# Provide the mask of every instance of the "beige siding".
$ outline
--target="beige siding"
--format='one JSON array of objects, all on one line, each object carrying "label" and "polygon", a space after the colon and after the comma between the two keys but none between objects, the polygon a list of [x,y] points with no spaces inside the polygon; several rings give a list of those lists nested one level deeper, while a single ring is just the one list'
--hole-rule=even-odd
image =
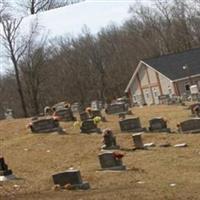
[{"label": "beige siding", "polygon": [[176,94],[175,93],[172,81],[168,79],[164,76],[160,74],[159,75],[160,82],[162,89],[163,95],[165,95],[170,94],[168,95],[172,94]]},{"label": "beige siding", "polygon": [[[160,85],[159,86],[159,82],[156,75],[156,71],[151,68],[146,66],[145,64],[141,64],[138,74],[140,81],[141,87],[140,89],[140,85],[138,83],[137,74],[135,77],[130,88],[133,101],[133,102],[137,101],[139,103],[144,102],[148,104],[153,104],[153,103],[157,104],[159,103],[158,96],[162,94],[163,91],[163,94],[174,94],[174,92],[173,83],[168,79],[164,76],[160,74],[158,74],[158,76],[160,80]],[[161,84],[161,88],[163,88],[160,91],[160,86]],[[141,88],[143,92],[143,94],[142,95]],[[143,96],[144,94],[144,98],[143,100]],[[142,97],[143,101],[141,99]]]},{"label": "beige siding", "polygon": [[[187,93],[185,86],[186,84],[190,84],[190,82],[189,77],[188,79],[182,80],[177,82],[178,87],[179,91],[182,95],[185,93]],[[200,90],[200,84],[199,86],[200,80],[200,76],[198,77],[192,78],[192,80],[193,84],[197,84],[199,87]]]}]

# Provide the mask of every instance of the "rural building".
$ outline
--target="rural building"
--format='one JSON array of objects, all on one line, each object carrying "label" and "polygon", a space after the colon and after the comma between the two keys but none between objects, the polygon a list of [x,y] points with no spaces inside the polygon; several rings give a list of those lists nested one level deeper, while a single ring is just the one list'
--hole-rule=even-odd
[{"label": "rural building", "polygon": [[190,85],[197,85],[197,88],[200,89],[200,48],[196,48],[179,53],[160,56],[160,57],[141,60],[138,65],[125,91],[125,93],[129,95],[131,102],[143,104],[158,104],[161,97],[166,95],[171,96],[182,96],[190,94]]}]

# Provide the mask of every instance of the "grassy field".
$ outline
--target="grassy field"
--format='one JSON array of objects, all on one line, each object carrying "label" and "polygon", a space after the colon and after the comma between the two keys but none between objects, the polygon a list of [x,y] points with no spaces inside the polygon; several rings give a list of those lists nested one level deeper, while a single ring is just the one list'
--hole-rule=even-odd
[{"label": "grassy field", "polygon": [[[169,134],[155,133],[144,133],[143,138],[145,143],[153,142],[158,145],[147,150],[140,150],[132,151],[133,145],[132,138],[130,133],[121,133],[119,128],[117,116],[107,116],[108,122],[100,124],[100,128],[112,128],[117,138],[117,142],[124,150],[125,157],[123,158],[123,162],[127,167],[128,171],[118,172],[104,172],[99,170],[100,168],[98,157],[102,143],[102,136],[95,134],[90,135],[80,134],[78,128],[73,128],[72,123],[62,123],[62,126],[67,130],[67,135],[49,134],[42,134],[34,135],[25,127],[30,119],[4,120],[0,122],[0,152],[5,158],[6,162],[18,178],[18,180],[0,183],[0,200],[15,199],[30,200],[35,199],[40,200],[53,199],[58,200],[62,199],[71,200],[119,200],[123,199],[130,200],[200,200],[200,134],[194,134],[183,135],[176,133]],[[148,127],[148,120],[156,116],[160,116],[165,117],[168,121],[168,126],[174,131],[176,131],[176,124],[190,116],[190,111],[184,107],[178,106],[153,106],[141,108],[133,108],[133,112],[135,116],[139,116],[144,127]],[[70,191],[68,190],[56,191],[52,189],[53,183],[51,176],[54,173],[68,169],[70,166],[81,170],[82,179],[89,182],[92,188],[87,191]],[[164,142],[169,142],[172,144],[182,143],[186,142],[189,146],[185,148],[176,148],[172,147],[164,148],[157,146]]]}]

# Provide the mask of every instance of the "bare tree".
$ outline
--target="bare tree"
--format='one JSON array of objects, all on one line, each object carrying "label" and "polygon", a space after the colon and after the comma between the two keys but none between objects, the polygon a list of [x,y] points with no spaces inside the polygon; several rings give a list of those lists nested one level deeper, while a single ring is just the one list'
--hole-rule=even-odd
[{"label": "bare tree", "polygon": [[35,14],[42,11],[50,10],[56,8],[65,6],[71,4],[77,3],[84,0],[21,0],[21,1],[17,3],[21,8],[30,14]]},{"label": "bare tree", "polygon": [[[14,68],[17,85],[23,111],[25,117],[29,116],[28,115],[25,102],[24,95],[20,78],[19,63],[19,61],[26,50],[28,46],[28,45],[31,41],[34,34],[34,31],[31,32],[28,38],[24,38],[19,41],[19,31],[20,25],[22,21],[22,17],[21,19],[17,19],[7,18],[7,17],[3,19],[1,23],[2,24],[3,32],[0,36],[2,40],[4,46],[7,51],[7,55],[11,60]],[[35,28],[34,26],[33,31]]]}]

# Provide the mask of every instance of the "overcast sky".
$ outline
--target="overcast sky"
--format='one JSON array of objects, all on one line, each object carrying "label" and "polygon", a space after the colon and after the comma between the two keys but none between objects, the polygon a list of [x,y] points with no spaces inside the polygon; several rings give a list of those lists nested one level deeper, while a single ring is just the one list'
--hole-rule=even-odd
[{"label": "overcast sky", "polygon": [[[62,36],[68,34],[74,37],[78,36],[82,31],[85,24],[92,34],[96,34],[100,29],[109,25],[110,24],[120,25],[128,19],[129,19],[131,15],[128,11],[130,6],[134,4],[139,2],[145,5],[150,5],[153,0],[86,0],[86,1],[79,3],[48,11],[40,13],[34,16],[30,16],[26,17],[23,21],[22,26],[23,33],[28,32],[31,24],[36,18],[40,28],[40,37],[44,34],[48,35],[49,39],[50,38]],[[0,58],[0,62],[3,63],[2,55],[3,51],[1,47]],[[7,0],[13,3],[20,0]],[[0,71],[2,71],[4,67],[0,67]]]}]

